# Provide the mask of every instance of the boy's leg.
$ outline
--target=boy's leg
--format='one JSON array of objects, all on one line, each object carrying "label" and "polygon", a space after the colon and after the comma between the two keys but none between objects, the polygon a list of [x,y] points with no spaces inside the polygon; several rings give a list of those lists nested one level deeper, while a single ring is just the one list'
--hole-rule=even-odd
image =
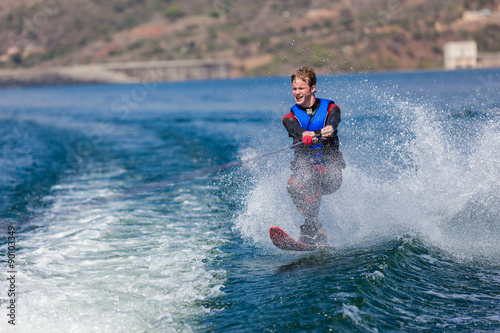
[{"label": "boy's leg", "polygon": [[291,197],[294,204],[304,217],[306,222],[301,227],[301,236],[298,241],[310,243],[326,242],[326,233],[318,218],[322,194],[321,181],[322,176],[320,171],[316,167],[311,167],[304,170],[296,171],[290,178],[287,184],[287,189]]},{"label": "boy's leg", "polygon": [[333,193],[337,191],[341,187],[343,179],[342,174],[342,170],[339,168],[334,166],[330,166],[332,167],[324,168],[321,172],[322,175],[321,182],[322,195],[328,195]]}]

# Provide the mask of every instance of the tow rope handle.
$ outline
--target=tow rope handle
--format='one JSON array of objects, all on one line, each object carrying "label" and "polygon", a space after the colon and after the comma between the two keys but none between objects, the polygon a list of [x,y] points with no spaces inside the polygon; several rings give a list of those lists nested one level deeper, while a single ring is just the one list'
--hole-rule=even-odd
[{"label": "tow rope handle", "polygon": [[[303,137],[302,142],[306,145],[310,145],[312,142],[312,137],[308,135],[307,135]],[[315,130],[314,133],[315,133],[317,138],[320,138],[321,136],[321,130]]]}]

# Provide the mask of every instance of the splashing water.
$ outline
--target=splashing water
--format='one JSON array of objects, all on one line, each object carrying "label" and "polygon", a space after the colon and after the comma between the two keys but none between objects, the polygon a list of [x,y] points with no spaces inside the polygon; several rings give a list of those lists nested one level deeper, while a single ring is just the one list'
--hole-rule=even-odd
[{"label": "splashing water", "polygon": [[[321,220],[330,233],[330,238],[338,243],[353,244],[410,233],[419,235],[432,244],[463,260],[483,258],[497,262],[500,255],[498,243],[500,236],[500,177],[499,172],[500,159],[499,120],[494,115],[495,109],[487,110],[492,116],[469,118],[457,117],[417,98],[404,97],[370,85],[370,90],[363,86],[364,99],[379,110],[378,115],[345,115],[339,127],[339,135],[342,142],[341,149],[347,162],[342,188],[332,195],[323,197],[321,212]],[[245,201],[245,209],[236,222],[236,228],[248,239],[265,247],[272,247],[263,231],[276,224],[296,236],[303,219],[292,205],[285,188],[289,155],[276,157],[264,164],[248,166],[255,186],[248,194]]]}]

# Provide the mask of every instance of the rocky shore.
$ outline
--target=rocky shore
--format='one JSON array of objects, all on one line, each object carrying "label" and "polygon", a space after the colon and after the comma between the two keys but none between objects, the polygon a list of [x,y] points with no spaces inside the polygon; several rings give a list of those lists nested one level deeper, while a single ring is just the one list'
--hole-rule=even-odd
[{"label": "rocky shore", "polygon": [[132,83],[138,80],[123,73],[112,71],[107,69],[103,66],[95,65],[88,65],[86,66],[60,67],[41,69],[27,69],[5,70],[0,70],[0,88],[15,89],[27,86],[43,86],[56,85],[77,84],[100,83]]},{"label": "rocky shore", "polygon": [[212,79],[223,79],[238,76],[232,69],[233,67],[227,59],[208,59],[206,60],[187,60],[167,61],[131,62],[84,65],[65,67],[40,68],[8,70],[0,70],[0,87],[13,89],[28,86],[55,85],[98,83],[132,83],[158,81],[178,81]]}]

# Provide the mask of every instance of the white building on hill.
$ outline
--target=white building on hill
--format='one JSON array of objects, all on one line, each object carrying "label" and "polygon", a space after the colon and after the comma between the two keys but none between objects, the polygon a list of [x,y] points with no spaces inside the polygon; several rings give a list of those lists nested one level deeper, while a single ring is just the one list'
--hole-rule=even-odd
[{"label": "white building on hill", "polygon": [[444,45],[444,68],[450,70],[459,69],[478,68],[477,58],[478,60],[478,52],[477,43],[474,41],[463,41],[461,42],[449,42]]}]

